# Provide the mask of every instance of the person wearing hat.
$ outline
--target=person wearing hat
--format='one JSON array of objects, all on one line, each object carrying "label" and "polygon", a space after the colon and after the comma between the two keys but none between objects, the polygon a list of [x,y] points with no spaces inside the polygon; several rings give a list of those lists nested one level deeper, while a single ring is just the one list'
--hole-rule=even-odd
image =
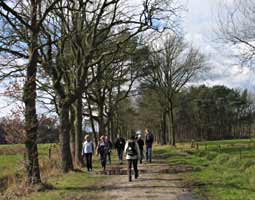
[{"label": "person wearing hat", "polygon": [[138,159],[140,159],[140,154],[139,147],[135,139],[135,135],[132,134],[130,138],[126,143],[124,152],[126,153],[126,159],[128,162],[128,176],[130,183],[132,180],[132,175],[131,170],[132,172],[132,166],[133,166],[135,174],[135,179],[137,179],[139,175],[138,172],[138,166],[137,168],[138,163]]},{"label": "person wearing hat", "polygon": [[92,140],[91,140],[89,135],[85,135],[84,140],[82,147],[82,156],[85,157],[86,160],[86,164],[88,171],[92,171],[92,155],[94,152],[94,146]]}]

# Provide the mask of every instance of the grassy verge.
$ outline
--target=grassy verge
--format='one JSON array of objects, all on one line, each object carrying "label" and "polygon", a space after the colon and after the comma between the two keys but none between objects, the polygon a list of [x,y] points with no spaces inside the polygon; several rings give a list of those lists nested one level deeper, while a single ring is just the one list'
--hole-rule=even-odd
[{"label": "grassy verge", "polygon": [[[162,147],[158,147],[155,149],[155,153],[161,156],[163,155],[168,163],[172,165],[187,165],[192,166],[196,169],[200,169],[190,173],[186,173],[182,175],[188,182],[193,183],[194,189],[197,192],[201,194],[206,194],[210,199],[223,200],[255,200],[255,146],[253,140],[230,140],[227,141],[200,142],[198,149],[194,148],[190,149],[190,144],[184,143],[178,144],[176,149],[166,146]],[[179,153],[185,151],[189,153]]]},{"label": "grassy verge", "polygon": [[24,200],[55,200],[64,199],[68,200],[75,199],[79,199],[83,197],[96,196],[96,188],[94,191],[93,186],[94,185],[95,185],[104,177],[100,176],[94,176],[86,172],[72,172],[62,176],[57,177],[53,177],[48,180],[49,184],[53,185],[53,189],[46,191],[29,194],[29,196],[21,198]]},{"label": "grassy verge", "polygon": [[[0,145],[0,188],[1,188],[0,192],[4,193],[4,198],[13,199],[36,200],[41,200],[78,199],[83,196],[97,198],[97,188],[92,186],[104,179],[104,175],[96,176],[91,173],[85,172],[85,170],[79,170],[76,172],[71,172],[67,174],[62,174],[60,168],[60,163],[58,147],[56,145],[44,144],[38,145],[41,175],[42,181],[50,186],[48,190],[40,192],[31,192],[24,184],[26,176],[25,172],[24,157],[25,150],[23,145]],[[93,169],[97,171],[100,167],[99,157],[93,155]],[[112,160],[116,160],[115,151]],[[49,158],[49,149],[51,149],[51,155]],[[17,180],[17,173],[19,178]]]}]

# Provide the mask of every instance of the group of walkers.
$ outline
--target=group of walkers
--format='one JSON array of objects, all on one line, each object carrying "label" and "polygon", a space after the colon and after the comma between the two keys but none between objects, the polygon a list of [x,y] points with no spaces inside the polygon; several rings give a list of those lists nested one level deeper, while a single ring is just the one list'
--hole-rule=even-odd
[{"label": "group of walkers", "polygon": [[[141,134],[131,134],[130,138],[126,141],[122,136],[118,135],[114,145],[115,149],[116,147],[119,163],[119,164],[123,164],[123,156],[126,155],[126,159],[128,163],[128,169],[129,181],[132,181],[131,172],[133,166],[135,174],[135,178],[138,178],[139,174],[138,173],[138,160],[142,164],[144,157],[144,144],[146,148],[146,161],[152,163],[152,146],[154,141],[154,137],[152,133],[145,128],[145,138],[144,141]],[[100,156],[101,165],[104,171],[105,171],[107,163],[111,164],[111,156],[113,145],[108,136],[101,136],[99,143],[96,148],[96,154]],[[95,150],[93,142],[88,134],[86,135],[82,146],[82,155],[86,163],[87,169],[88,171],[92,171],[92,156]]]}]

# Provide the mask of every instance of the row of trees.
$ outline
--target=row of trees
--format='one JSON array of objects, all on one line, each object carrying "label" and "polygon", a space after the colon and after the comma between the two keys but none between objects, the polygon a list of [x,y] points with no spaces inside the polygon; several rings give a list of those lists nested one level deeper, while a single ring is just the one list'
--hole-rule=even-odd
[{"label": "row of trees", "polygon": [[[224,86],[218,86],[208,87],[203,85],[196,87],[190,87],[183,90],[177,95],[173,103],[173,111],[176,139],[179,141],[203,140],[231,139],[236,138],[250,138],[254,131],[255,104],[253,100],[246,90],[240,91],[228,88]],[[155,90],[146,88],[141,90],[141,95],[137,100],[137,108],[127,107],[126,112],[133,115],[137,123],[131,122],[130,124],[131,128],[144,127],[149,127],[155,134],[157,141],[162,144],[170,143],[172,139],[168,133],[170,127],[166,125],[168,120],[166,116],[163,115],[164,111],[164,108],[161,103],[161,98]]]},{"label": "row of trees", "polygon": [[181,105],[180,110],[177,110],[178,130],[180,139],[194,139],[205,140],[222,139],[245,138],[250,138],[254,129],[253,124],[254,122],[255,106],[254,102],[248,94],[247,90],[239,91],[222,86],[215,86],[211,88],[205,86],[201,86],[197,88],[192,87],[188,92],[183,92],[179,101]]},{"label": "row of trees", "polygon": [[[159,50],[153,45],[154,53],[148,59],[150,63],[149,73],[146,77],[141,86],[141,91],[142,97],[138,98],[138,108],[128,108],[132,114],[138,116],[140,128],[148,126],[148,121],[151,129],[158,134],[158,140],[163,144],[168,143],[175,144],[176,133],[180,138],[212,139],[249,137],[253,129],[253,103],[248,96],[246,90],[242,93],[220,86],[211,89],[203,86],[197,89],[192,88],[190,92],[183,92],[182,90],[185,85],[190,79],[194,78],[196,73],[203,69],[205,62],[204,57],[196,50],[183,48],[184,43],[181,38],[177,38],[171,37],[165,44],[165,48]],[[219,15],[218,34],[218,38],[238,53],[237,56],[241,58],[242,64],[249,64],[253,66],[255,53],[254,40],[254,0],[249,0],[241,1],[237,0],[224,7]],[[189,58],[194,58],[191,63]],[[130,124],[125,126],[133,127]],[[199,96],[198,100],[195,95]]]},{"label": "row of trees", "polygon": [[[150,38],[155,39],[152,29],[157,31],[159,26],[173,30],[176,26],[176,12],[179,8],[174,5],[174,1],[156,0],[145,0],[140,4],[133,5],[134,2],[127,2],[123,0],[74,0],[70,1],[62,0],[23,0],[7,1],[0,1],[0,23],[3,28],[0,31],[1,80],[15,78],[14,90],[21,90],[22,95],[14,96],[24,102],[24,122],[25,140],[28,156],[27,167],[29,184],[36,184],[41,182],[37,147],[38,139],[38,121],[36,105],[39,101],[50,108],[51,112],[56,112],[59,118],[59,140],[62,171],[66,173],[81,163],[82,123],[84,117],[89,117],[96,144],[98,138],[95,121],[99,128],[99,135],[107,133],[113,138],[119,133],[127,134],[129,130],[140,127],[150,127],[157,135],[157,140],[163,144],[169,143],[174,145],[178,137],[188,138],[192,135],[201,139],[208,139],[218,137],[216,126],[220,126],[220,137],[225,137],[226,130],[229,137],[243,136],[244,132],[239,132],[250,126],[244,124],[252,113],[252,107],[247,107],[247,94],[240,94],[227,88],[211,89],[204,87],[183,92],[184,86],[202,70],[206,64],[204,56],[196,49],[185,43],[182,37],[171,34],[161,35],[162,39],[148,43]],[[136,107],[131,106],[135,101],[128,96],[135,95],[134,86],[139,87],[138,91],[141,95],[137,100]],[[238,37],[238,41],[251,46],[251,42]],[[210,106],[210,111],[217,116],[209,117],[206,106]],[[229,30],[222,33],[231,34]],[[187,113],[187,108],[193,111]],[[15,94],[9,91],[8,94]],[[225,92],[229,97],[224,96]]]},{"label": "row of trees", "polygon": [[[176,18],[176,8],[172,1],[155,0],[151,1],[146,0],[140,4],[134,6],[133,3],[120,0],[76,0],[72,1],[58,0],[17,0],[13,1],[0,1],[0,23],[3,28],[0,31],[1,75],[1,81],[7,78],[7,82],[12,78],[16,79],[15,84],[22,84],[13,89],[22,89],[22,100],[24,104],[24,120],[25,142],[27,150],[27,161],[28,183],[36,184],[41,182],[37,147],[38,139],[38,122],[36,102],[41,101],[45,104],[54,104],[52,111],[58,113],[60,128],[59,134],[60,154],[63,172],[68,172],[81,162],[80,156],[82,139],[82,122],[83,116],[89,116],[94,130],[93,121],[97,121],[99,125],[99,135],[106,134],[106,129],[114,131],[113,121],[116,120],[116,111],[119,103],[127,97],[135,81],[143,75],[143,53],[147,47],[140,43],[141,34],[147,31],[149,35],[152,29],[157,29],[158,19],[165,20],[165,26],[173,29],[173,25]],[[95,142],[98,139],[95,134]]]}]

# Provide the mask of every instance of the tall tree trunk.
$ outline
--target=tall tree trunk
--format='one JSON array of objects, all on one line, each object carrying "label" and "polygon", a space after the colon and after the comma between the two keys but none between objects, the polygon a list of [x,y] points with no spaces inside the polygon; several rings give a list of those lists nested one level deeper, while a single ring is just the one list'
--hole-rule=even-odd
[{"label": "tall tree trunk", "polygon": [[73,166],[71,153],[70,146],[70,131],[71,127],[69,119],[69,114],[70,106],[62,102],[65,102],[63,101],[61,102],[60,103],[60,131],[59,138],[60,146],[61,164],[62,170],[65,174],[66,173],[71,170],[73,170]]},{"label": "tall tree trunk", "polygon": [[162,143],[163,145],[167,144],[167,140],[166,136],[167,132],[166,134],[167,131],[167,129],[166,122],[167,124],[166,119],[166,112],[163,112],[162,117]]},{"label": "tall tree trunk", "polygon": [[118,113],[116,113],[116,118],[115,131],[115,137],[117,137],[117,134],[121,135],[121,133],[119,125],[119,120]]},{"label": "tall tree trunk", "polygon": [[75,158],[75,116],[76,118],[75,113],[75,111],[74,106],[71,106],[70,109],[70,127],[71,125],[70,132],[70,144],[72,159],[74,162]]},{"label": "tall tree trunk", "polygon": [[27,166],[28,184],[37,184],[41,182],[38,156],[37,139],[37,135],[38,123],[36,111],[36,76],[37,72],[38,52],[37,48],[38,48],[37,44],[38,40],[37,21],[37,3],[32,0],[32,17],[31,24],[32,28],[31,35],[31,43],[29,47],[29,62],[27,67],[27,71],[26,80],[24,85],[23,96],[23,100],[25,104],[25,123],[26,139],[25,144],[27,152]]},{"label": "tall tree trunk", "polygon": [[172,143],[172,129],[171,125],[172,127],[171,120],[171,114],[169,110],[167,114],[168,121],[167,125],[169,126],[167,126],[168,130],[168,144],[171,145]]},{"label": "tall tree trunk", "polygon": [[75,161],[76,165],[77,165],[81,166],[82,164],[81,149],[82,151],[82,134],[83,136],[82,129],[82,119],[83,121],[82,114],[82,97],[80,94],[80,97],[76,100],[75,105]]},{"label": "tall tree trunk", "polygon": [[170,131],[169,129],[170,144],[174,146],[176,145],[176,141],[175,128],[174,120],[173,105],[172,100],[170,100],[169,103],[169,125]]},{"label": "tall tree trunk", "polygon": [[98,115],[99,121],[98,123],[99,127],[99,136],[103,135],[105,134],[105,130],[104,117],[103,109],[104,107],[102,103],[99,103],[98,110],[99,108],[99,117]]},{"label": "tall tree trunk", "polygon": [[117,124],[114,123],[115,119],[114,114],[110,120],[110,124],[111,138],[112,141],[115,141],[116,137],[116,129],[115,125]]},{"label": "tall tree trunk", "polygon": [[27,69],[27,76],[26,81],[24,87],[23,95],[23,99],[25,104],[25,121],[26,141],[25,141],[28,157],[27,169],[28,175],[28,180],[30,184],[36,184],[41,182],[39,164],[38,158],[37,139],[37,132],[38,124],[36,110],[36,85],[37,57],[37,53],[34,49],[33,44],[30,51],[31,52],[35,52],[30,56],[30,60]]},{"label": "tall tree trunk", "polygon": [[113,135],[112,129],[112,125],[111,120],[110,120],[107,125],[107,134],[112,142],[113,137],[112,133]]},{"label": "tall tree trunk", "polygon": [[96,147],[98,144],[97,134],[94,121],[93,116],[92,110],[90,102],[90,101],[87,97],[87,100],[89,111],[90,120],[93,133],[95,142]]}]

